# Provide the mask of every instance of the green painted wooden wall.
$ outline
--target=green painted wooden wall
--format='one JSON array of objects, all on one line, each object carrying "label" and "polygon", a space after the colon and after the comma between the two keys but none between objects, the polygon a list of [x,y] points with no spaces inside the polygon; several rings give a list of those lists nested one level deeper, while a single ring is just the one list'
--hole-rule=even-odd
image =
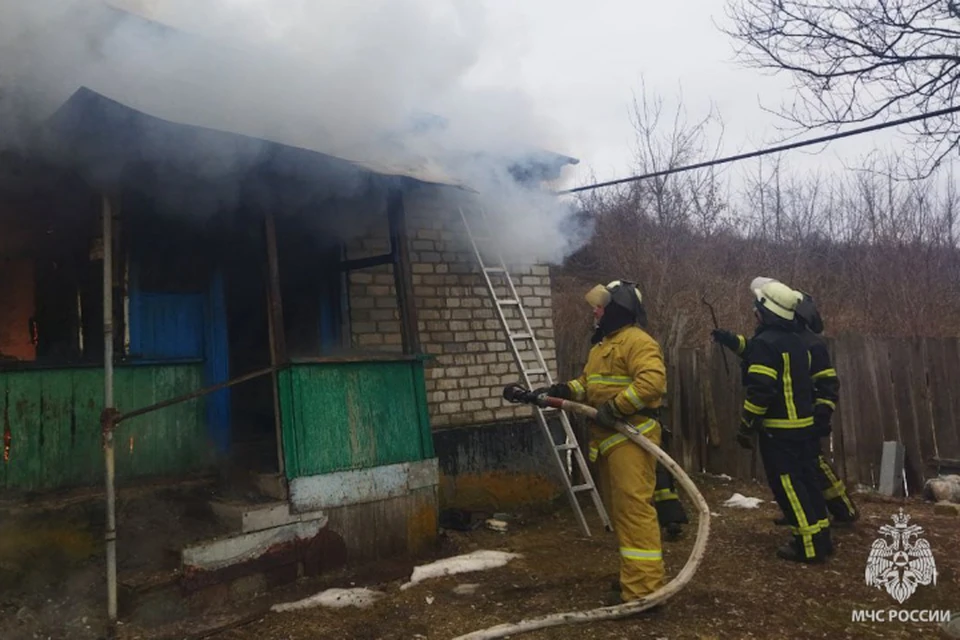
[{"label": "green painted wooden wall", "polygon": [[[0,371],[0,434],[8,424],[13,438],[9,462],[0,462],[0,488],[35,491],[101,484],[105,475],[99,422],[103,395],[103,370],[96,368]],[[203,400],[183,403],[121,423],[116,438],[116,467],[119,481],[138,476],[176,474],[201,468],[207,463],[209,451],[204,416]],[[115,368],[115,400],[120,411],[139,408],[195,390],[203,386],[202,364],[151,365]]]},{"label": "green painted wooden wall", "polygon": [[433,458],[434,452],[427,403],[422,360],[391,361],[296,364],[280,373],[279,378],[283,431],[283,442],[287,478],[291,478]]}]

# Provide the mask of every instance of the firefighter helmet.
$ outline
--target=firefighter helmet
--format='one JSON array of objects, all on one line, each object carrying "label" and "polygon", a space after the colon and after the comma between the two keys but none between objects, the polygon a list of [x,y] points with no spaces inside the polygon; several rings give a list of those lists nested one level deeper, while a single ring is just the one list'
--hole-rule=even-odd
[{"label": "firefighter helmet", "polygon": [[[784,320],[792,321],[795,317],[795,312],[798,302],[798,294],[794,290],[780,282],[764,278],[765,282],[753,289],[757,305],[763,309]],[[755,283],[762,279],[754,279]]]},{"label": "firefighter helmet", "polygon": [[755,277],[751,282],[749,288],[750,291],[753,295],[759,289],[765,285],[772,282],[779,282],[773,278],[765,277]]},{"label": "firefighter helmet", "polygon": [[597,285],[587,292],[585,299],[591,306],[605,308],[612,303],[630,312],[633,316],[636,322],[642,325],[646,324],[646,316],[641,292],[634,282],[623,280],[614,280],[605,285]]}]

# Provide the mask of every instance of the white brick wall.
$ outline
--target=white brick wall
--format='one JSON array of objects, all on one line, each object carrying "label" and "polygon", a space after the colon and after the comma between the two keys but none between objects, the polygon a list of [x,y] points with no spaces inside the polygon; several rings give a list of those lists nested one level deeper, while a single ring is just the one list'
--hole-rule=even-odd
[{"label": "white brick wall", "polygon": [[[502,398],[502,386],[522,380],[485,284],[465,236],[459,214],[444,191],[425,188],[405,198],[412,276],[422,350],[435,358],[427,364],[427,393],[433,427],[470,424],[530,417],[530,407],[508,405]],[[350,272],[349,281],[351,333],[354,347],[361,350],[398,352],[403,348],[391,265]],[[552,377],[556,378],[557,369],[549,269],[542,265],[508,265],[510,273]],[[381,226],[347,247],[348,260],[389,252],[386,220]],[[508,321],[517,333],[523,329],[517,310],[505,308]],[[529,340],[522,356],[532,369],[536,358]],[[498,297],[509,298],[506,286],[499,286]]]}]

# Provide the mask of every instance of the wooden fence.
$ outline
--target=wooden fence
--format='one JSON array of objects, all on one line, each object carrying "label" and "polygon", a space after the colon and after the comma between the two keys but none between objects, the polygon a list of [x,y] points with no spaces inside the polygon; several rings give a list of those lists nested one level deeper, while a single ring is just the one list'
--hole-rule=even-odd
[{"label": "wooden fence", "polygon": [[[833,457],[838,472],[850,486],[857,483],[872,486],[878,485],[883,442],[896,440],[904,444],[906,477],[911,495],[921,489],[925,480],[960,459],[960,339],[902,339],[844,334],[827,342],[840,379],[840,400],[834,417],[832,438],[824,440],[824,452]],[[669,373],[668,424],[675,435],[669,453],[689,471],[700,471],[763,480],[763,471],[757,453],[740,448],[735,439],[743,399],[739,359],[728,350],[729,373],[725,368],[719,345],[706,348],[675,350],[667,355]]]}]

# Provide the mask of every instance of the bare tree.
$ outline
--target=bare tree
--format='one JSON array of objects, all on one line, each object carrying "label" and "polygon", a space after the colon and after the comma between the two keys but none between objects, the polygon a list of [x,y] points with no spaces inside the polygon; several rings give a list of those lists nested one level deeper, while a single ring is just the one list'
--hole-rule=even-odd
[{"label": "bare tree", "polygon": [[[803,128],[829,127],[900,115],[913,115],[953,106],[956,102],[960,69],[960,10],[954,0],[837,0],[829,3],[821,0],[728,0],[732,27],[724,30],[739,43],[742,57],[749,66],[790,72],[799,91],[793,101],[780,107],[779,113]],[[960,144],[960,114],[922,121],[913,131],[925,142],[921,166],[927,176]]]}]

